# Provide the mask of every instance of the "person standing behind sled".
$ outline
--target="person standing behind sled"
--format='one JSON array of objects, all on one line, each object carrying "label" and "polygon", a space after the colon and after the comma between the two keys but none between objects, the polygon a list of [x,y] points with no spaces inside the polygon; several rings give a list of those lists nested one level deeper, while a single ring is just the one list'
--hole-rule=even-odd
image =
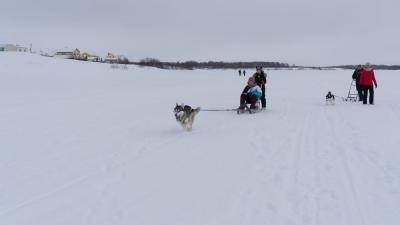
[{"label": "person standing behind sled", "polygon": [[263,72],[262,67],[256,67],[256,72],[253,76],[255,79],[256,84],[261,87],[262,93],[261,99],[262,109],[265,109],[266,107],[265,87],[266,81],[266,75],[264,71]]},{"label": "person standing behind sled", "polygon": [[256,109],[256,103],[259,97],[260,98],[262,95],[262,91],[260,87],[255,83],[255,81],[254,77],[250,77],[248,80],[247,85],[242,92],[241,96],[240,97],[240,105],[239,109],[243,109],[245,108],[245,104],[247,103],[251,104],[250,109]]},{"label": "person standing behind sled", "polygon": [[363,94],[363,104],[367,104],[368,91],[369,93],[369,104],[374,104],[374,85],[373,87],[374,84],[376,89],[377,87],[377,82],[375,78],[374,71],[371,64],[370,63],[366,63],[363,69],[360,74],[360,86],[363,91],[362,96]]},{"label": "person standing behind sled", "polygon": [[354,79],[356,83],[356,88],[358,93],[359,101],[363,101],[362,88],[360,86],[360,74],[362,70],[363,69],[361,65],[358,65],[353,73],[352,77],[353,81]]}]

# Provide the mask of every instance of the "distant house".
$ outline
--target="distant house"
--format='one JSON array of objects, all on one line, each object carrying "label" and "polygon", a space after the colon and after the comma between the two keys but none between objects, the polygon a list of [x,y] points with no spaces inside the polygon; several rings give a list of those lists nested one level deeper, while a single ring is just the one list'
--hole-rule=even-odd
[{"label": "distant house", "polygon": [[28,48],[18,45],[10,44],[3,44],[1,45],[0,46],[0,52],[4,51],[9,52],[28,52]]},{"label": "distant house", "polygon": [[80,56],[80,52],[79,49],[74,49],[76,50],[67,50],[57,51],[54,55],[54,57],[66,59],[74,59]]},{"label": "distant house", "polygon": [[119,55],[115,55],[111,53],[108,53],[105,59],[104,58],[104,62],[109,63],[114,63],[125,64],[129,63],[129,61],[125,56]]},{"label": "distant house", "polygon": [[92,54],[85,52],[81,54],[80,53],[79,57],[77,57],[74,59],[86,61],[96,62],[100,62],[101,60],[101,58],[100,57],[93,54]]},{"label": "distant house", "polygon": [[111,53],[108,53],[104,60],[104,62],[109,63],[117,63],[118,61],[118,57],[115,55]]},{"label": "distant house", "polygon": [[100,62],[101,60],[102,59],[98,56],[88,53],[86,53],[86,52],[82,54],[85,59],[85,60],[93,62]]}]

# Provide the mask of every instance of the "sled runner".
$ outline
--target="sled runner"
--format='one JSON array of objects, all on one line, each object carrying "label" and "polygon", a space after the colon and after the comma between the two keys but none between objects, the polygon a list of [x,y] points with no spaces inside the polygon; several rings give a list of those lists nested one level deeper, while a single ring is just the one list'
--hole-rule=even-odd
[{"label": "sled runner", "polygon": [[249,104],[245,104],[241,107],[239,106],[236,111],[237,111],[237,114],[242,114],[248,112],[249,114],[253,114],[258,112],[262,110],[261,105],[261,101],[262,100],[258,99],[256,104],[256,108],[250,108]]}]

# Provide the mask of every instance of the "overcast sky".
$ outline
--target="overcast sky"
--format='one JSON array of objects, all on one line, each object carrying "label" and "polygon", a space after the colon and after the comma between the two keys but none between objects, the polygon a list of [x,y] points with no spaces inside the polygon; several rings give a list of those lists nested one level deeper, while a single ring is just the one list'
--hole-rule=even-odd
[{"label": "overcast sky", "polygon": [[248,61],[255,60],[287,62],[291,64],[308,65],[356,64],[368,61],[379,64],[400,64],[400,1],[391,0],[257,0],[229,1],[225,0],[0,0],[0,43],[17,43],[25,45],[32,43],[34,49],[50,51],[66,47],[77,48],[103,55],[110,52],[127,55],[132,61],[147,57],[154,57],[165,61],[204,60]]}]

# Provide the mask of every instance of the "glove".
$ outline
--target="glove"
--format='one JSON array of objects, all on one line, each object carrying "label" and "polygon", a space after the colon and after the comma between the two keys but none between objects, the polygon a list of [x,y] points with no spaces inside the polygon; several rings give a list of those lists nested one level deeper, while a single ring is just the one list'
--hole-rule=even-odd
[{"label": "glove", "polygon": [[375,88],[377,88],[377,84],[375,84]]}]

